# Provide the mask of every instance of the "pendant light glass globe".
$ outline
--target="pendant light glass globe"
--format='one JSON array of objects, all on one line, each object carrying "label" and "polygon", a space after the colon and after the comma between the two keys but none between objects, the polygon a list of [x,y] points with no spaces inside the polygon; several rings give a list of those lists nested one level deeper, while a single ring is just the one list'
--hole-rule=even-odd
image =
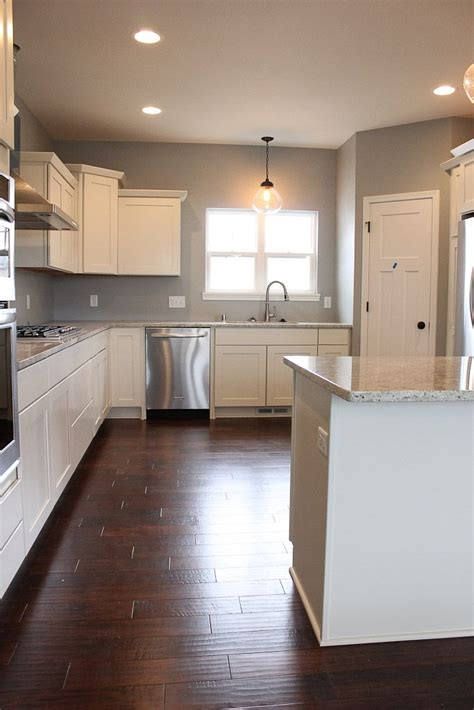
[{"label": "pendant light glass globe", "polygon": [[276,189],[272,186],[266,186],[262,184],[259,190],[255,194],[252,202],[252,206],[254,210],[260,213],[272,214],[278,212],[282,206],[282,198]]},{"label": "pendant light glass globe", "polygon": [[467,69],[464,75],[463,85],[465,90],[466,94],[471,102],[474,103],[474,62]]}]

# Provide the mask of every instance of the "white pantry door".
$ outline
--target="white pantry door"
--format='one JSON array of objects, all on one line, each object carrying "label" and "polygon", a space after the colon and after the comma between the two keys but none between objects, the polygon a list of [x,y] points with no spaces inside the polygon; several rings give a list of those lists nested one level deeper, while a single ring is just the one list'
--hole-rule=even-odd
[{"label": "white pantry door", "polygon": [[364,198],[364,270],[365,280],[362,307],[362,324],[361,353],[372,356],[394,356],[398,355],[415,356],[434,355],[437,281],[438,226],[439,210],[437,193],[420,193],[424,196],[399,195]]}]

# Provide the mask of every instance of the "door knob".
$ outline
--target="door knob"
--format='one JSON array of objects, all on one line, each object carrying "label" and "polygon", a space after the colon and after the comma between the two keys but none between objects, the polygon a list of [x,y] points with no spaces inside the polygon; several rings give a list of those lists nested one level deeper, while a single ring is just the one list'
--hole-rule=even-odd
[{"label": "door knob", "polygon": [[417,324],[417,328],[421,330],[425,329],[426,325],[427,324],[423,321],[419,321]]}]

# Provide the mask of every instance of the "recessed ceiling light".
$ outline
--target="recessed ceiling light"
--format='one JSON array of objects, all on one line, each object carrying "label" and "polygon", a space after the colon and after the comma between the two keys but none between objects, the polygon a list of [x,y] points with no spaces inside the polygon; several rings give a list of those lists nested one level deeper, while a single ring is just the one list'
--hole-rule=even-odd
[{"label": "recessed ceiling light", "polygon": [[143,29],[138,31],[134,34],[134,39],[139,42],[146,44],[154,44],[159,42],[161,38],[159,34],[152,30],[147,29]]},{"label": "recessed ceiling light", "polygon": [[147,106],[143,108],[142,107],[142,112],[148,115],[157,115],[161,113],[161,109],[157,107],[153,106]]},{"label": "recessed ceiling light", "polygon": [[436,95],[440,96],[444,96],[452,94],[455,92],[455,88],[449,85],[441,85],[434,89],[433,92]]}]

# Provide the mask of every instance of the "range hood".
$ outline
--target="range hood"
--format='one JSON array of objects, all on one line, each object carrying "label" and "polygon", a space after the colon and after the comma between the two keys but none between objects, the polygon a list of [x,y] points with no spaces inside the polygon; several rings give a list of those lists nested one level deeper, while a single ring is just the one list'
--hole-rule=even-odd
[{"label": "range hood", "polygon": [[15,217],[15,225],[17,229],[28,230],[66,230],[77,231],[80,226],[62,210],[56,205],[48,201],[42,196],[32,187],[17,173],[12,171],[11,175],[15,181],[15,202],[16,206]]}]

